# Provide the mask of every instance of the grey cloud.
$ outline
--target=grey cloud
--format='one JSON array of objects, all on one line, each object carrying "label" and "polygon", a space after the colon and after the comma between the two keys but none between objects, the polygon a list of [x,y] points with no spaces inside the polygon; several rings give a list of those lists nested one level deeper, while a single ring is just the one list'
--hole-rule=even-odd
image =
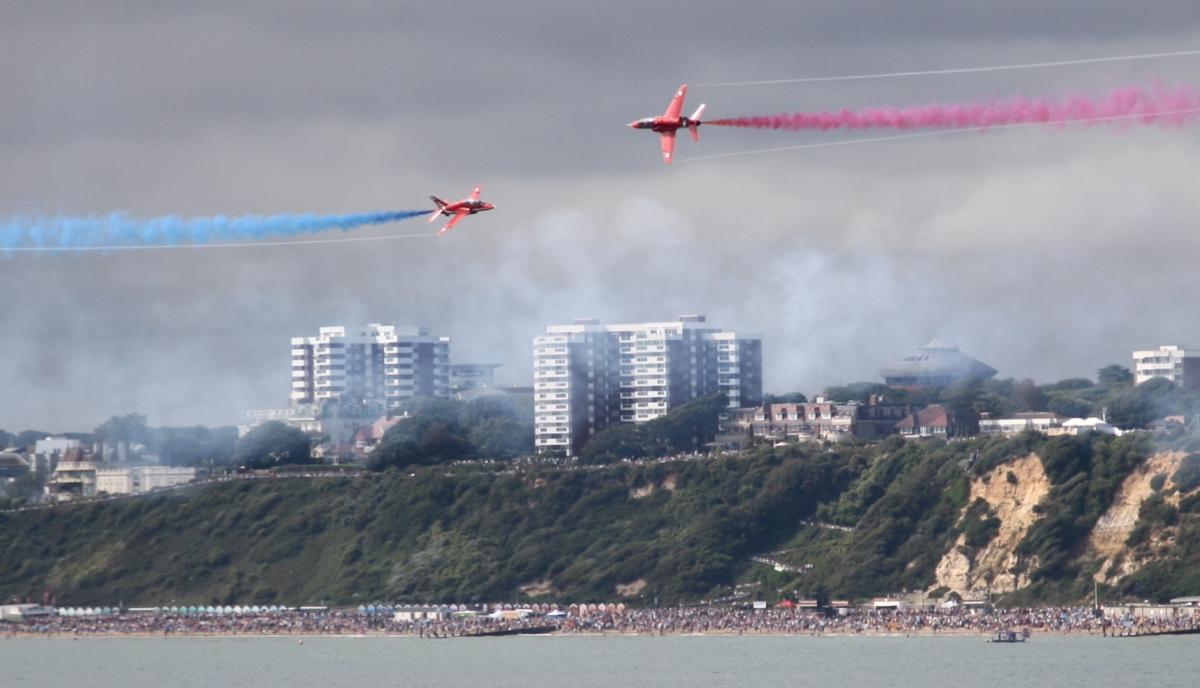
[{"label": "grey cloud", "polygon": [[[329,323],[371,321],[422,323],[455,337],[454,358],[503,362],[507,381],[528,381],[530,339],[547,323],[588,315],[615,322],[705,311],[714,322],[765,336],[768,387],[779,392],[874,377],[879,365],[938,335],[1012,376],[1044,379],[1087,374],[1143,345],[1200,342],[1200,327],[1179,304],[1200,286],[1193,267],[1200,213],[1194,130],[1007,131],[662,166],[652,136],[622,128],[631,118],[660,111],[677,83],[978,65],[1170,50],[1200,46],[1200,26],[1191,3],[1156,3],[1152,10],[1115,2],[1032,3],[751,3],[686,9],[625,0],[576,8],[566,3],[258,3],[246,10],[229,3],[40,3],[0,9],[0,62],[18,67],[0,73],[0,201],[30,201],[43,213],[228,214],[422,207],[429,193],[456,197],[478,182],[500,209],[464,223],[446,238],[272,249],[0,258],[1,427],[85,428],[111,414],[139,409],[161,423],[231,422],[245,409],[285,402],[287,338]],[[763,89],[693,88],[692,98],[723,114],[1105,89],[1154,77],[1187,83],[1198,60],[1183,59],[962,78],[881,81]],[[700,145],[681,140],[680,157],[824,140],[824,135],[705,130]],[[417,222],[364,231],[363,236],[424,231]]]}]

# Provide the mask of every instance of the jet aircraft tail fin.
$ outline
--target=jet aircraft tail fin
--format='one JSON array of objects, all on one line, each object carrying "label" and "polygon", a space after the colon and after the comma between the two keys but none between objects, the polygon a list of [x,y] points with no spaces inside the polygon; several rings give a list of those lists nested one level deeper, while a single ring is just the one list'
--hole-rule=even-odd
[{"label": "jet aircraft tail fin", "polygon": [[689,119],[688,128],[693,141],[699,142],[699,136],[698,127],[701,123],[701,117],[705,109],[705,104],[701,104]]},{"label": "jet aircraft tail fin", "polygon": [[437,207],[430,216],[427,221],[431,223],[438,219],[443,213],[443,208],[448,204],[434,195],[429,197]]}]

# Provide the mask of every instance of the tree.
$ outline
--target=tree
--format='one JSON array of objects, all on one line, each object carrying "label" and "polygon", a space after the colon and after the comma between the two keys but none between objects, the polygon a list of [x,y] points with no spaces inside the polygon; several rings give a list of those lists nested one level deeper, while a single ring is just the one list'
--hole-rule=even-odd
[{"label": "tree", "polygon": [[301,430],[278,421],[269,421],[253,429],[238,441],[233,457],[235,464],[250,468],[259,469],[288,464],[307,464],[312,462],[311,451],[311,438]]},{"label": "tree", "polygon": [[803,394],[796,391],[791,393],[777,394],[765,394],[763,397],[763,404],[788,403],[792,404],[799,403],[803,403],[807,402],[807,397]]},{"label": "tree", "polygon": [[97,440],[113,443],[119,442],[136,443],[145,443],[147,435],[147,419],[145,415],[136,413],[131,413],[121,416],[113,416],[95,428],[94,435]]},{"label": "tree", "polygon": [[475,454],[473,445],[465,439],[456,420],[439,418],[435,416],[412,416],[400,420],[385,433],[379,444],[370,454],[367,467],[373,470],[382,470],[389,467],[404,468],[414,465],[429,465],[468,458]]},{"label": "tree", "polygon": [[1046,408],[1047,399],[1043,390],[1030,379],[1023,379],[1014,385],[1012,391],[1012,399],[1017,411],[1040,411]]},{"label": "tree", "polygon": [[152,452],[158,455],[163,464],[174,466],[199,466],[211,464],[224,465],[230,463],[236,447],[237,439],[237,429],[232,427],[210,428],[202,426],[192,427],[162,427],[150,429],[148,443]]},{"label": "tree", "polygon": [[1052,395],[1046,405],[1046,409],[1058,415],[1068,418],[1081,417],[1088,417],[1092,411],[1092,403],[1084,399],[1072,396],[1068,394]]},{"label": "tree", "polygon": [[1058,392],[1076,391],[1090,388],[1095,385],[1091,380],[1084,378],[1069,378],[1043,386],[1044,390],[1048,393],[1052,394]]},{"label": "tree", "polygon": [[401,410],[406,414],[387,431],[376,448],[371,452],[367,465],[370,470],[381,470],[391,467],[402,468],[414,465],[430,465],[469,458],[508,458],[530,453],[533,449],[533,405],[500,393],[479,397],[468,402],[426,398],[410,400]]},{"label": "tree", "polygon": [[727,398],[722,394],[711,394],[691,401],[673,409],[666,415],[640,425],[621,424],[595,434],[581,450],[581,457],[587,462],[598,463],[617,458],[660,456],[703,449],[716,435],[719,424],[719,416],[727,408]]},{"label": "tree", "polygon": [[984,403],[984,395],[981,381],[975,378],[969,378],[955,383],[944,390],[943,399],[945,405],[951,413],[955,427],[954,434],[973,434],[978,431],[979,412],[988,408]]},{"label": "tree", "polygon": [[32,449],[35,445],[37,441],[49,437],[51,433],[32,429],[22,431],[16,435],[12,442],[13,446],[19,449]]},{"label": "tree", "polygon": [[1103,387],[1110,388],[1127,387],[1132,385],[1134,379],[1130,370],[1123,366],[1116,364],[1112,364],[1099,369],[1097,376],[1098,384]]},{"label": "tree", "polygon": [[1120,427],[1133,428],[1145,427],[1151,422],[1165,416],[1185,412],[1185,399],[1179,388],[1169,380],[1155,377],[1137,386],[1124,388],[1110,395],[1104,402],[1107,407],[1109,421]]},{"label": "tree", "polygon": [[832,386],[825,389],[823,396],[830,401],[843,403],[855,401],[862,403],[868,403],[872,395],[890,398],[906,394],[901,390],[894,390],[881,383],[869,382],[856,382],[841,386]]}]

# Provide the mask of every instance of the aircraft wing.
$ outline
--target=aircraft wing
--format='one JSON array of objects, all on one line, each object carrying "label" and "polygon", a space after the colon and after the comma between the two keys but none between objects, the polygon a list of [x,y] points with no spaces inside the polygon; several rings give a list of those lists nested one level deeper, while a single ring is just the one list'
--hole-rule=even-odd
[{"label": "aircraft wing", "polygon": [[661,147],[665,163],[671,163],[676,140],[676,131],[661,132]]},{"label": "aircraft wing", "polygon": [[479,200],[481,191],[481,187],[476,186],[470,195],[469,199],[473,201]]},{"label": "aircraft wing", "polygon": [[687,91],[687,84],[681,86],[669,104],[663,116],[668,119],[678,119],[682,112]]},{"label": "aircraft wing", "polygon": [[462,218],[470,214],[469,211],[462,210],[455,213],[453,217],[447,223],[438,233],[440,235],[445,233],[452,229]]}]

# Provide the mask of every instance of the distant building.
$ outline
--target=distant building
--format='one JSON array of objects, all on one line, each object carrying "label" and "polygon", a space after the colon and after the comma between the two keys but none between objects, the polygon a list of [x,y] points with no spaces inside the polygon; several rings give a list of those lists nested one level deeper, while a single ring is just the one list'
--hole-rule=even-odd
[{"label": "distant building", "polygon": [[187,483],[195,480],[197,472],[194,467],[132,466],[89,460],[65,461],[60,462],[48,481],[47,492],[51,499],[62,501],[95,496],[99,494],[118,495],[137,494]]},{"label": "distant building", "polygon": [[906,438],[946,438],[973,434],[973,428],[960,424],[951,410],[943,404],[933,404],[908,415],[896,424],[896,432]]},{"label": "distant building", "polygon": [[94,496],[96,492],[96,472],[100,462],[80,460],[76,461],[63,460],[58,463],[54,473],[50,476],[47,486],[47,493],[52,499],[61,501]]},{"label": "distant building", "polygon": [[572,325],[548,325],[545,334],[534,339],[535,448],[540,452],[558,450],[573,456],[593,434],[622,423],[643,423],[663,416],[674,407],[703,396],[719,392],[725,394],[731,408],[760,404],[762,393],[762,365],[761,340],[709,326],[701,314],[666,322],[602,325],[596,320],[578,320]]},{"label": "distant building", "polygon": [[874,398],[867,405],[858,402],[840,403],[829,402],[819,399],[814,402],[771,404],[748,408],[732,409],[722,418],[720,445],[732,448],[744,446],[738,439],[774,442],[807,441],[836,441],[853,438],[869,441],[883,438],[894,433],[896,424],[911,412],[910,405],[887,405]]},{"label": "distant building", "polygon": [[500,367],[500,364],[483,363],[469,363],[465,364],[450,364],[448,367],[449,393],[459,393],[467,390],[483,388],[490,388],[495,386],[494,377],[495,370]]},{"label": "distant building", "polygon": [[55,611],[52,607],[28,603],[14,604],[0,605],[0,622],[18,623],[33,622],[47,620],[54,616]]},{"label": "distant building", "polygon": [[1074,418],[1063,421],[1060,427],[1049,430],[1047,434],[1054,435],[1075,435],[1086,434],[1090,432],[1096,432],[1118,436],[1122,434],[1121,430],[1101,419],[1092,417],[1086,419]]},{"label": "distant building", "polygon": [[81,442],[77,439],[73,439],[61,437],[48,437],[35,442],[33,453],[28,457],[32,469],[36,471],[41,470],[47,474],[53,471],[59,462],[67,458],[69,454],[77,454],[82,451]]},{"label": "distant building", "polygon": [[524,404],[531,404],[534,397],[534,388],[530,386],[507,385],[488,387],[478,387],[457,392],[455,398],[467,402],[484,397],[501,397]]},{"label": "distant building", "polygon": [[35,453],[49,455],[56,454],[60,456],[71,450],[80,448],[81,442],[77,439],[73,439],[62,437],[47,437],[47,438],[35,441],[34,449]]},{"label": "distant building", "polygon": [[359,404],[379,403],[389,408],[397,408],[403,400],[415,397],[447,397],[449,393],[449,337],[434,336],[425,328],[373,324],[357,327],[332,326],[320,328],[317,337],[294,337],[291,341],[291,403],[300,405],[337,401]]},{"label": "distant building", "polygon": [[996,376],[997,370],[960,352],[958,348],[941,340],[935,339],[915,351],[883,369],[881,374],[888,386],[898,388],[915,388],[933,386],[946,386],[960,381],[972,379],[984,380]]},{"label": "distant building", "polygon": [[29,472],[30,468],[30,463],[19,453],[15,451],[0,451],[0,480],[17,478],[22,476]]},{"label": "distant building", "polygon": [[320,403],[297,404],[287,409],[265,409],[246,412],[244,421],[239,427],[239,437],[244,436],[259,425],[273,421],[282,422],[304,431],[314,439],[314,452],[319,458],[342,459],[355,454],[356,436],[362,428],[369,428],[386,413],[383,402],[365,403],[355,403],[339,400],[331,400]]},{"label": "distant building", "polygon": [[140,494],[158,489],[171,487],[195,481],[197,470],[193,467],[137,466],[104,467],[98,464],[95,470],[95,492],[116,495]]},{"label": "distant building", "polygon": [[437,620],[444,620],[449,618],[453,615],[453,611],[450,607],[444,606],[437,607],[431,606],[403,606],[394,609],[393,614],[393,621],[400,623],[405,623],[418,621]]},{"label": "distant building", "polygon": [[1187,390],[1200,390],[1200,350],[1187,350],[1172,344],[1153,350],[1134,351],[1132,355],[1134,364],[1134,384],[1140,384],[1157,377],[1168,380]]},{"label": "distant building", "polygon": [[1014,435],[1029,430],[1045,433],[1055,428],[1061,427],[1064,419],[1051,412],[1024,412],[1001,418],[990,418],[985,414],[979,421],[979,434],[1000,435]]}]

